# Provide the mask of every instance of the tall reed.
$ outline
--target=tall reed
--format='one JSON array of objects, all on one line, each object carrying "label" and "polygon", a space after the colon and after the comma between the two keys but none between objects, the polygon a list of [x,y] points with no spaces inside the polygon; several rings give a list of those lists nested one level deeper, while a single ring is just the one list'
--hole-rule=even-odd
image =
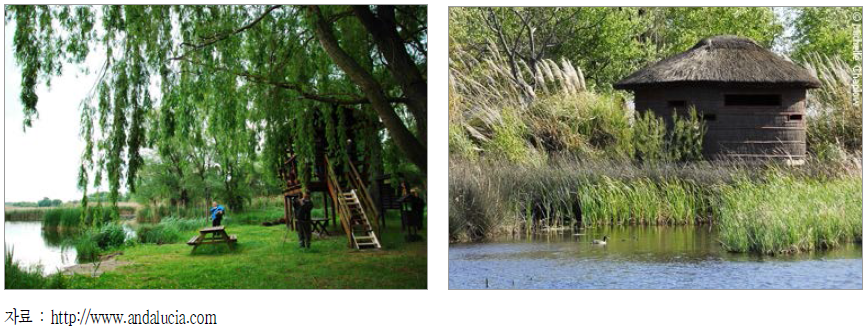
[{"label": "tall reed", "polygon": [[720,196],[721,202],[718,210],[719,238],[725,249],[736,252],[754,252],[767,254],[796,252],[832,248],[844,243],[862,240],[862,221],[861,178],[833,179],[796,179],[784,175],[774,174],[765,182],[754,182],[742,180],[733,185],[724,187]]},{"label": "tall reed", "polygon": [[[607,225],[687,225],[710,222],[729,224],[736,213],[745,209],[752,203],[742,203],[746,208],[734,208],[739,196],[747,198],[757,196],[742,192],[766,193],[771,191],[767,185],[776,186],[771,177],[785,177],[793,182],[787,188],[800,188],[802,184],[819,184],[814,182],[846,182],[845,186],[856,187],[861,180],[861,160],[855,159],[837,165],[812,161],[801,167],[790,167],[774,163],[716,162],[668,163],[637,163],[618,161],[559,159],[545,165],[520,165],[482,159],[472,161],[454,158],[450,162],[449,201],[450,241],[481,240],[498,234],[529,232],[540,228],[581,224],[586,226]],[[851,190],[821,184],[816,194],[827,193],[813,203],[801,203],[820,207],[837,198],[853,198],[860,194]],[[847,223],[861,225],[861,217],[849,218]],[[848,209],[841,214],[856,214],[858,210]],[[783,201],[775,207],[787,207]],[[849,207],[862,204],[850,202]]]},{"label": "tall reed", "polygon": [[841,153],[835,149],[840,148],[850,152],[861,151],[862,139],[862,95],[857,88],[861,88],[860,84],[853,80],[853,69],[838,57],[830,57],[814,53],[806,56],[806,67],[816,75],[821,83],[820,88],[809,90],[808,95],[808,118],[809,122],[807,132],[808,150],[822,158],[829,157],[839,157]]}]

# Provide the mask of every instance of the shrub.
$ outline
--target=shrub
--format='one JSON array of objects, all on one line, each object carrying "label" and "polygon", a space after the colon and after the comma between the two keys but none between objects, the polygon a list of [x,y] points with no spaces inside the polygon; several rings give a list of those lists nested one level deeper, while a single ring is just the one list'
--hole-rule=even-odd
[{"label": "shrub", "polygon": [[80,262],[91,262],[95,261],[99,259],[99,255],[101,251],[97,243],[92,236],[92,232],[88,232],[83,234],[78,238],[73,240],[72,245],[76,248],[77,260]]},{"label": "shrub", "polygon": [[116,223],[112,223],[103,226],[95,230],[92,237],[99,248],[105,250],[123,245],[126,238],[126,233],[122,226]]},{"label": "shrub", "polygon": [[702,160],[702,143],[707,129],[699,114],[695,108],[691,106],[686,116],[682,116],[674,112],[672,118],[673,123],[672,128],[667,134],[667,141],[666,146],[668,157],[671,161],[675,161],[680,162]]},{"label": "shrub", "polygon": [[126,233],[122,226],[116,223],[111,223],[98,227],[94,227],[86,230],[70,242],[76,248],[77,258],[80,262],[90,262],[98,260],[100,253],[106,250],[119,247],[125,245]]},{"label": "shrub", "polygon": [[666,127],[664,121],[656,116],[651,110],[641,112],[637,112],[633,127],[633,138],[634,156],[638,161],[652,163],[661,161],[665,159],[664,139],[666,135]]}]

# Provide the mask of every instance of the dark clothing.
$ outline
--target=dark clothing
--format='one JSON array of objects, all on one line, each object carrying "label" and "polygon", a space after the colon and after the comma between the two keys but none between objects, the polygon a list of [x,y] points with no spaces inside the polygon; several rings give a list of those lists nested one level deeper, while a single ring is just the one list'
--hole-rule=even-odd
[{"label": "dark clothing", "polygon": [[313,207],[313,202],[309,199],[300,198],[295,200],[293,203],[297,221],[296,229],[298,234],[300,247],[309,248],[311,241],[311,228],[312,224],[311,219],[311,211]]},{"label": "dark clothing", "polygon": [[311,242],[312,222],[308,220],[304,221],[299,220],[297,224],[297,231],[299,242],[300,248],[310,248]]},{"label": "dark clothing", "polygon": [[213,220],[212,221],[212,227],[216,227],[221,225],[222,216],[220,216]]},{"label": "dark clothing", "polygon": [[398,199],[402,204],[402,218],[407,222],[407,226],[418,230],[422,229],[424,208],[424,200],[414,195],[410,194]]}]

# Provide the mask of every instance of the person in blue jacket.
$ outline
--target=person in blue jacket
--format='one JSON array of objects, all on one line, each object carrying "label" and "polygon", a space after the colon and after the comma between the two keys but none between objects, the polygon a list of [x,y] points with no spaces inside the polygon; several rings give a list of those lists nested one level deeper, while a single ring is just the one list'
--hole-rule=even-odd
[{"label": "person in blue jacket", "polygon": [[216,201],[212,203],[212,208],[210,209],[212,224],[212,226],[217,227],[215,226],[220,226],[225,211],[224,207],[220,205],[216,202]]}]

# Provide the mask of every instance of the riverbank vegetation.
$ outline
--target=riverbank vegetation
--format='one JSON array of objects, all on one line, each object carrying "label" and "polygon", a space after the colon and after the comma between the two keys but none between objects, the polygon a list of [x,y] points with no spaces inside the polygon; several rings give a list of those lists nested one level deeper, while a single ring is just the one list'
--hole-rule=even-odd
[{"label": "riverbank vegetation", "polygon": [[4,283],[6,289],[60,289],[68,287],[67,280],[61,272],[46,277],[43,274],[42,268],[38,267],[33,269],[22,268],[20,264],[14,260],[14,248],[10,246],[6,246],[4,254]]},{"label": "riverbank vegetation", "polygon": [[754,252],[763,253],[794,252],[833,248],[843,243],[862,242],[862,221],[861,178],[834,179],[797,178],[787,175],[776,175],[765,182],[759,183],[743,180],[722,189],[720,196],[720,206],[716,209],[719,213],[717,222],[720,233],[719,240],[727,250],[739,252]]},{"label": "riverbank vegetation", "polygon": [[[183,243],[207,224],[203,219],[164,218],[159,224],[139,224],[134,238],[130,237],[119,245],[117,239],[124,231],[106,228],[91,237],[93,248],[107,248],[98,254],[105,256],[107,249],[113,257],[109,260],[98,255],[94,260],[101,273],[95,277],[93,272],[68,272],[64,275],[57,274],[46,277],[37,269],[23,269],[13,262],[11,253],[6,256],[6,289],[37,288],[164,289],[218,289],[233,288],[248,289],[319,288],[407,288],[424,289],[427,285],[427,243],[405,242],[397,212],[389,212],[381,240],[384,249],[376,252],[360,252],[348,248],[345,236],[338,234],[327,236],[315,236],[310,251],[297,248],[298,242],[295,232],[288,231],[284,225],[264,226],[259,223],[275,219],[251,215],[257,219],[249,223],[230,222],[225,224],[228,232],[240,238],[234,251],[223,245],[204,245],[191,255],[191,247]],[[115,269],[103,272],[108,266]]]},{"label": "riverbank vegetation", "polygon": [[[829,248],[861,240],[861,201],[861,97],[850,92],[856,82],[851,79],[851,42],[823,39],[848,33],[849,25],[824,26],[809,17],[845,14],[853,8],[824,9],[792,8],[790,16],[782,15],[769,8],[576,8],[555,11],[543,8],[454,8],[450,10],[449,137],[450,158],[449,209],[450,241],[478,241],[502,234],[526,234],[566,228],[576,225],[719,225],[722,245],[729,251],[775,253]],[[611,90],[612,83],[637,69],[682,50],[703,37],[723,34],[746,36],[778,52],[798,54],[795,58],[821,80],[820,88],[808,91],[807,160],[803,166],[789,166],[785,162],[751,163],[736,160],[711,162],[701,159],[701,146],[705,128],[698,118],[701,108],[691,110],[688,115],[664,119],[647,112],[640,114],[629,106],[631,94]],[[785,25],[797,28],[797,37],[787,38],[781,34]],[[770,206],[756,200],[744,202],[738,198],[762,194]],[[711,12],[720,20],[698,19]],[[804,41],[827,45],[822,51]],[[571,26],[567,22],[587,22],[588,26]],[[673,129],[667,130],[663,120],[671,120]]]}]

